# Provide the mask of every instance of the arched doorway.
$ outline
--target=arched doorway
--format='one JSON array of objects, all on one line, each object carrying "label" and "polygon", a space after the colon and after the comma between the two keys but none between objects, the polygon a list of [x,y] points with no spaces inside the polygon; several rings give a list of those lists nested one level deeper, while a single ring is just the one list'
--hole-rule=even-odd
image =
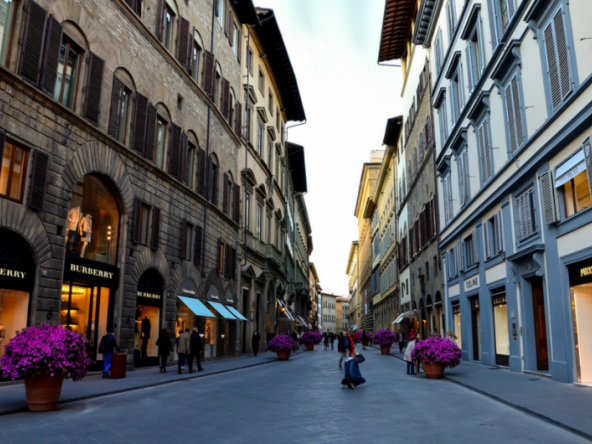
[{"label": "arched doorway", "polygon": [[158,365],[158,349],[156,343],[160,329],[164,289],[164,282],[160,273],[155,269],[152,268],[145,271],[141,276],[138,282],[137,290],[134,341],[134,367],[153,366]]},{"label": "arched doorway", "polygon": [[102,336],[113,327],[114,309],[114,295],[119,283],[119,269],[116,265],[117,261],[119,234],[121,215],[118,199],[109,183],[101,177],[94,175],[87,175],[74,185],[66,225],[66,253],[60,312],[60,323],[67,329],[81,333],[89,341],[88,352],[90,357],[99,367],[102,357],[97,355],[97,346]]},{"label": "arched doorway", "polygon": [[5,228],[0,228],[0,269],[0,359],[4,354],[4,347],[20,331],[29,325],[30,302],[35,280],[35,264],[32,252],[26,240],[15,232]]}]

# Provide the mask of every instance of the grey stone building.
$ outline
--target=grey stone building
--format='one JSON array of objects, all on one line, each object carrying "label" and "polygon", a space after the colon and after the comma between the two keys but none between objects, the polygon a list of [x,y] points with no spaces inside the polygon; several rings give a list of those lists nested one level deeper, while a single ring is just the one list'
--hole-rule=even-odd
[{"label": "grey stone building", "polygon": [[242,25],[259,23],[252,1],[98,0],[55,2],[47,0],[14,2],[0,0],[2,27],[0,71],[0,147],[2,160],[0,200],[0,267],[12,271],[0,280],[0,323],[6,327],[6,342],[23,327],[44,322],[59,323],[86,336],[91,357],[100,361],[96,345],[106,330],[112,326],[130,364],[151,366],[157,359],[156,339],[163,328],[174,338],[176,330],[198,326],[204,335],[206,359],[235,354],[239,331],[237,264],[240,192],[238,162],[242,134],[241,65],[245,50],[241,33]]}]

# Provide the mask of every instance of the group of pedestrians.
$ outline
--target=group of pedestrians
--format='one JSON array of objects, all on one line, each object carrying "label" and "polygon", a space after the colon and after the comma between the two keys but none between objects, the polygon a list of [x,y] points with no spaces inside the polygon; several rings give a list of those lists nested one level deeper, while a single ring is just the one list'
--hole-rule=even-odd
[{"label": "group of pedestrians", "polygon": [[334,333],[330,331],[328,332],[324,332],[323,335],[323,339],[324,349],[327,350],[329,349],[334,350],[334,344],[336,337],[335,333]]}]

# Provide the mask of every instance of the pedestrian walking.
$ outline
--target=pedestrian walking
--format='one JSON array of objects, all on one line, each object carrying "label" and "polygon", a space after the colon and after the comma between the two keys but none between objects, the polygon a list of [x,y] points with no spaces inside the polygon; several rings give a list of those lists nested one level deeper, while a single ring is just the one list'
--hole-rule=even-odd
[{"label": "pedestrian walking", "polygon": [[352,338],[354,342],[354,343],[358,343],[358,332],[356,331],[354,331],[351,337],[352,337]]},{"label": "pedestrian walking", "polygon": [[458,345],[457,343],[458,339],[456,335],[450,330],[448,330],[447,334],[447,338],[446,339],[450,340],[452,342],[456,345]]},{"label": "pedestrian walking", "polygon": [[399,330],[396,335],[396,338],[398,342],[400,353],[403,354],[403,352],[405,344],[405,336],[401,330]]},{"label": "pedestrian walking", "polygon": [[158,347],[158,352],[160,363],[160,373],[166,373],[166,363],[171,352],[172,346],[168,330],[162,329],[156,342],[156,346]]},{"label": "pedestrian walking", "polygon": [[255,329],[252,336],[252,348],[254,356],[257,356],[258,353],[261,336],[257,329]]},{"label": "pedestrian walking", "polygon": [[416,343],[416,339],[414,335],[410,339],[404,354],[404,360],[407,364],[407,375],[411,374],[415,374],[415,365],[411,357],[412,350],[414,349]]},{"label": "pedestrian walking", "polygon": [[324,333],[323,336],[324,349],[327,350],[329,347],[328,342],[329,344],[329,335],[328,333]]},{"label": "pedestrian walking", "polygon": [[416,336],[415,335],[414,331],[412,330],[410,330],[409,335],[409,341],[411,341],[412,337]]},{"label": "pedestrian walking", "polygon": [[98,353],[103,355],[103,378],[110,379],[109,370],[111,369],[112,361],[112,355],[116,349],[119,353],[121,350],[117,343],[116,339],[113,333],[113,327],[107,327],[107,332],[102,338],[100,342],[99,347]]},{"label": "pedestrian walking", "polygon": [[360,364],[366,360],[360,353],[355,353],[353,357],[348,358],[345,363],[345,376],[341,383],[345,386],[346,384],[350,389],[354,389],[358,386],[366,382],[366,379],[362,377],[359,367],[359,363]]},{"label": "pedestrian walking", "polygon": [[329,338],[331,350],[334,350],[334,342],[336,338],[335,334],[332,332],[329,333]]},{"label": "pedestrian walking", "polygon": [[[420,364],[420,360],[418,359],[417,359],[415,364],[417,373],[418,375],[422,373],[421,370]],[[417,343],[418,342],[421,340],[421,334],[418,333],[415,337]]]},{"label": "pedestrian walking", "polygon": [[189,373],[193,373],[193,360],[196,360],[197,367],[197,371],[199,372],[203,371],[200,360],[200,354],[202,350],[202,339],[198,332],[198,328],[194,327],[192,332],[190,336],[190,352],[188,358],[188,363]]},{"label": "pedestrian walking", "polygon": [[178,374],[182,374],[182,367],[184,366],[187,356],[190,352],[190,340],[189,329],[184,330],[186,331],[181,330],[177,340],[178,367]]},{"label": "pedestrian walking", "polygon": [[362,334],[362,347],[365,351],[368,344],[368,336],[366,330],[364,330]]},{"label": "pedestrian walking", "polygon": [[346,346],[346,340],[348,345],[349,345],[349,340],[346,338],[347,332],[344,335],[344,332],[340,332],[338,337],[337,340],[337,350],[340,355],[339,364],[339,368],[342,368],[342,363],[343,361],[346,357],[346,349],[345,344]]}]

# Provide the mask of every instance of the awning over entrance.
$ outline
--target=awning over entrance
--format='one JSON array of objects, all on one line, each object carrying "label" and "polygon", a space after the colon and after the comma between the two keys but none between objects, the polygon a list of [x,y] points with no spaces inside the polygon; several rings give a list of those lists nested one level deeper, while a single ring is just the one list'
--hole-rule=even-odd
[{"label": "awning over entrance", "polygon": [[582,172],[586,170],[586,163],[584,154],[582,150],[581,150],[572,157],[557,169],[555,187],[559,187],[563,185],[570,180]]},{"label": "awning over entrance", "polygon": [[237,320],[237,318],[231,314],[231,313],[223,304],[211,301],[208,301],[209,304],[222,316],[227,319],[233,320]]},{"label": "awning over entrance", "polygon": [[178,299],[182,301],[195,315],[200,316],[216,318],[211,312],[199,299],[187,297],[182,296],[178,295]]},{"label": "awning over entrance", "polygon": [[294,317],[290,311],[281,300],[278,299],[277,301],[280,306],[280,307],[284,308],[284,313],[286,314],[287,320],[292,321],[296,320],[294,318]]},{"label": "awning over entrance", "polygon": [[416,313],[413,311],[408,311],[403,313],[391,324],[400,324],[404,319],[409,318],[414,318],[416,317]]},{"label": "awning over entrance", "polygon": [[240,320],[245,321],[247,321],[247,319],[235,309],[231,306],[227,306],[226,308],[237,318]]}]

